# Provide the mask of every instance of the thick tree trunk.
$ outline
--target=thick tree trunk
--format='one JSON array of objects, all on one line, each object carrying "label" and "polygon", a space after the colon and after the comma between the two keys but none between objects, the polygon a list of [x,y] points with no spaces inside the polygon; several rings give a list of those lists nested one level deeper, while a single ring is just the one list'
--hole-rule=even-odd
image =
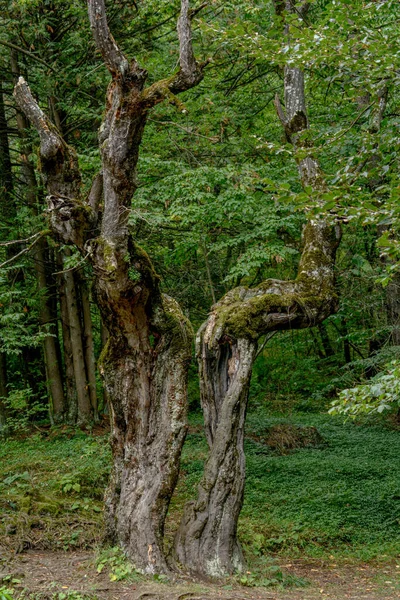
[{"label": "thick tree trunk", "polygon": [[243,500],[245,470],[244,465],[243,430],[251,372],[259,337],[271,331],[310,327],[321,322],[336,310],[337,302],[334,286],[333,266],[338,241],[334,229],[324,223],[308,222],[303,231],[304,246],[297,279],[293,281],[267,280],[256,288],[250,289],[243,287],[232,290],[214,306],[209,318],[199,331],[197,345],[201,379],[201,398],[210,453],[199,488],[197,500],[187,506],[175,540],[175,552],[178,560],[192,571],[213,576],[219,576],[243,570],[245,566],[236,533],[238,519]]},{"label": "thick tree trunk", "polygon": [[[239,287],[229,292],[214,306],[207,321],[200,330],[198,337],[198,353],[201,377],[201,401],[204,412],[207,438],[210,446],[210,452],[199,487],[197,500],[187,506],[175,540],[175,552],[179,561],[192,571],[206,575],[219,576],[243,570],[245,566],[236,533],[238,519],[243,498],[245,467],[243,444],[243,429],[251,371],[258,339],[269,331],[309,327],[319,324],[336,309],[337,302],[334,280],[334,261],[340,234],[339,230],[321,220],[310,220],[303,229],[303,249],[297,277],[294,281],[267,280],[254,289]],[[284,80],[285,100],[285,112],[277,97],[276,108],[287,138],[302,154],[298,161],[299,176],[304,187],[310,186],[317,192],[324,192],[327,186],[308,141],[302,142],[302,134],[308,127],[304,90],[304,75],[299,69],[286,67]],[[290,12],[292,3],[288,2],[284,5]],[[284,3],[278,3],[280,9]]]},{"label": "thick tree trunk", "polygon": [[[110,399],[114,464],[110,485],[106,498],[106,518],[108,532],[125,550],[137,568],[149,573],[169,571],[162,545],[164,520],[178,475],[180,454],[186,431],[186,405],[187,369],[191,354],[192,329],[174,300],[160,294],[158,279],[147,256],[132,240],[127,225],[132,196],[136,188],[136,168],[143,131],[151,108],[166,99],[183,109],[175,95],[197,85],[203,78],[203,65],[196,63],[191,42],[191,19],[197,10],[189,11],[189,0],[181,0],[181,11],[177,26],[179,42],[179,69],[171,76],[145,88],[147,73],[134,59],[128,61],[117,45],[108,28],[104,0],[88,0],[89,17],[97,46],[112,77],[107,96],[106,113],[99,134],[103,173],[95,179],[88,200],[81,197],[81,180],[76,155],[35,101],[27,85],[21,78],[15,88],[15,96],[19,105],[38,130],[41,142],[40,161],[44,181],[49,193],[47,200],[52,228],[65,244],[74,243],[92,263],[97,300],[110,337],[102,355],[101,368]],[[69,314],[72,338],[73,322]]]},{"label": "thick tree trunk", "polygon": [[[106,496],[106,522],[108,535],[113,540],[120,543],[137,568],[146,573],[169,572],[163,549],[163,537],[164,523],[170,500],[178,478],[181,449],[186,435],[187,383],[187,369],[191,354],[192,329],[174,300],[163,295],[160,305],[150,319],[139,299],[137,305],[134,298],[117,298],[103,281],[97,281],[99,305],[106,318],[110,336],[100,358],[100,369],[110,399],[114,464],[110,483]],[[108,308],[118,302],[119,316],[118,321]]]},{"label": "thick tree trunk", "polygon": [[251,374],[256,351],[256,343],[245,339],[230,340],[211,346],[207,325],[200,331],[198,341],[198,350],[200,358],[200,377],[201,393],[207,439],[211,450],[198,491],[198,499],[185,507],[185,513],[175,540],[175,551],[180,562],[194,571],[216,576],[242,570],[244,563],[242,551],[237,539],[237,523],[242,506],[245,477],[244,434],[244,425]]}]

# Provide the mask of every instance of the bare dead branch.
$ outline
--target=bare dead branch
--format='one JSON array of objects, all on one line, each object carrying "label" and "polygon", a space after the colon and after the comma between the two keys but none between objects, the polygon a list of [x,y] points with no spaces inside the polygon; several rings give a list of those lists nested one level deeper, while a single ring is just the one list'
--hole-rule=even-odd
[{"label": "bare dead branch", "polygon": [[0,40],[0,45],[2,45],[18,51],[19,52],[24,54],[33,60],[43,65],[54,72],[56,71],[53,67],[41,59],[31,52],[13,43],[2,40]]},{"label": "bare dead branch", "polygon": [[185,108],[174,95],[185,91],[199,84],[204,76],[203,72],[210,59],[200,63],[197,62],[193,51],[191,21],[193,17],[204,5],[191,12],[189,0],[181,0],[181,10],[177,25],[177,31],[179,42],[179,69],[177,73],[171,77],[155,83],[143,91],[142,98],[142,105],[147,109],[167,99],[173,104],[175,104],[181,112],[185,112]]},{"label": "bare dead branch", "polygon": [[51,234],[51,230],[44,230],[38,234],[32,243],[28,246],[7,260],[0,264],[0,269],[14,261],[23,255],[29,252],[37,243],[43,237]]},{"label": "bare dead branch", "polygon": [[26,243],[31,240],[43,234],[40,232],[38,232],[28,237],[28,238],[16,240],[13,240],[5,242],[1,242],[0,245],[1,246],[8,246],[18,244]]},{"label": "bare dead branch", "polygon": [[202,4],[197,7],[190,10],[189,13],[190,19],[192,19],[200,12],[209,5],[209,2],[203,2]]},{"label": "bare dead branch", "polygon": [[113,77],[123,77],[127,74],[129,67],[128,61],[117,45],[109,29],[106,14],[105,4],[104,0],[88,0],[88,13],[92,31],[97,47],[101,53],[104,61],[106,65]]},{"label": "bare dead branch", "polygon": [[189,0],[181,0],[181,12],[177,24],[177,30],[180,48],[179,59],[180,69],[185,78],[191,78],[196,71],[197,66],[195,57],[193,52],[192,39],[191,21],[189,5]]},{"label": "bare dead branch", "polygon": [[23,77],[19,77],[18,81],[14,89],[14,95],[18,105],[34,126],[39,134],[41,142],[41,154],[44,158],[49,159],[57,154],[63,148],[63,140],[50,120],[40,108],[37,102],[33,97],[29,87]]},{"label": "bare dead branch", "polygon": [[50,213],[51,227],[65,243],[73,243],[82,249],[95,220],[92,209],[81,197],[81,179],[77,157],[75,150],[66,144],[55,126],[40,108],[24,79],[20,77],[14,89],[14,95],[19,106],[26,116],[32,123],[40,135],[40,162],[42,177],[49,193],[47,197],[48,211]]},{"label": "bare dead branch", "polygon": [[53,273],[53,275],[63,274],[69,272],[77,270],[82,266],[90,255],[90,252],[88,252],[77,264],[70,268],[58,271]]}]

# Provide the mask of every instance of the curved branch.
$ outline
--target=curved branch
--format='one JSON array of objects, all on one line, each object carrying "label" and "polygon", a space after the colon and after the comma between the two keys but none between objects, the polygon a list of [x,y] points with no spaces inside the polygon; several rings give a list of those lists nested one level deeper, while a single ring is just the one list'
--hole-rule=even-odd
[{"label": "curved branch", "polygon": [[76,152],[72,147],[68,146],[46,114],[42,111],[34,98],[28,85],[21,76],[14,89],[14,95],[18,105],[37,130],[40,138],[40,166],[43,179],[49,193],[47,197],[48,208],[52,228],[65,243],[73,243],[83,250],[87,235],[93,225],[93,211],[81,198],[81,179]]},{"label": "curved branch", "polygon": [[209,59],[202,63],[197,62],[194,54],[192,40],[192,29],[191,24],[192,18],[208,3],[205,3],[196,9],[191,10],[189,0],[181,0],[181,9],[179,18],[177,24],[177,31],[179,42],[179,70],[172,77],[156,82],[145,90],[142,95],[142,102],[146,108],[150,108],[166,99],[170,99],[171,103],[176,104],[182,111],[185,110],[179,101],[173,96],[198,85],[202,80],[204,76],[204,69],[209,62]]},{"label": "curved branch", "polygon": [[36,129],[39,134],[41,142],[41,146],[40,150],[41,154],[44,158],[49,159],[57,154],[63,148],[63,141],[57,130],[45,113],[40,108],[38,104],[34,98],[28,85],[21,75],[14,89],[14,96],[20,108]]}]

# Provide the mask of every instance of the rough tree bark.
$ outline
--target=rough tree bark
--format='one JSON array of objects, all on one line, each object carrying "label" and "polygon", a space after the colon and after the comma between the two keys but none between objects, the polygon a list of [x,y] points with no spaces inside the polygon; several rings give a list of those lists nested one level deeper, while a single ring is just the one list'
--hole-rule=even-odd
[{"label": "rough tree bark", "polygon": [[[46,371],[46,376],[51,399],[51,405],[54,421],[58,423],[63,420],[65,412],[65,401],[63,385],[62,367],[59,360],[59,354],[57,350],[57,342],[53,312],[48,293],[48,275],[46,271],[47,240],[43,237],[35,247],[34,262],[39,291],[41,296],[39,319],[42,328],[48,330],[49,335],[44,338],[43,345],[44,360]],[[20,142],[20,158],[22,166],[22,171],[26,188],[26,199],[33,212],[37,215],[38,190],[34,167],[31,158],[32,148],[27,138],[28,123],[23,113],[17,109],[16,120]],[[11,67],[13,75],[17,81],[20,72],[17,53],[14,49],[11,53]]]},{"label": "rough tree bark", "polygon": [[[9,144],[8,137],[8,128],[5,110],[3,94],[3,84],[0,80],[0,214],[2,222],[10,225],[12,214],[10,215],[14,206],[13,200],[11,196],[13,183]],[[0,351],[0,432],[5,431],[7,411],[6,410],[6,405],[4,401],[7,397],[8,393],[7,386],[7,358],[5,352]]]},{"label": "rough tree bark", "polygon": [[190,12],[188,0],[182,0],[177,29],[179,41],[179,70],[171,77],[145,87],[147,74],[134,59],[128,61],[116,44],[108,28],[104,0],[88,0],[89,18],[97,46],[113,78],[107,92],[106,114],[99,133],[103,172],[95,179],[88,199],[82,198],[80,176],[75,151],[65,143],[55,127],[38,106],[24,80],[20,79],[15,88],[16,101],[40,134],[40,155],[42,174],[49,193],[47,200],[52,228],[65,243],[75,244],[92,263],[97,302],[110,337],[101,357],[101,369],[111,404],[113,467],[110,484],[106,496],[106,522],[109,535],[121,545],[138,569],[149,573],[169,571],[162,545],[164,521],[178,475],[180,454],[186,431],[186,404],[187,368],[191,353],[192,330],[175,301],[160,292],[159,280],[146,253],[138,246],[130,234],[127,222],[132,196],[136,188],[135,174],[140,144],[149,110],[165,99],[183,108],[175,95],[191,88],[202,80],[204,64],[197,63],[193,53],[191,39],[191,19],[195,11]]},{"label": "rough tree bark", "polygon": [[66,418],[67,422],[74,424],[77,422],[78,407],[76,386],[75,381],[73,359],[73,349],[71,340],[68,307],[68,302],[66,292],[65,280],[63,271],[64,267],[62,253],[57,253],[57,262],[58,270],[57,281],[60,303],[60,315],[62,334],[64,364],[65,382]]},{"label": "rough tree bark", "polygon": [[[243,446],[244,422],[252,367],[259,337],[271,331],[311,327],[320,323],[337,309],[334,273],[335,254],[340,237],[340,229],[322,220],[310,219],[305,226],[302,235],[303,249],[296,279],[292,281],[267,280],[254,289],[239,287],[230,291],[213,307],[208,319],[199,330],[196,341],[200,372],[200,387],[206,434],[210,450],[196,500],[187,504],[175,541],[175,552],[179,561],[194,572],[215,576],[225,575],[244,568],[243,555],[237,537],[237,522],[242,505],[245,474],[245,459]],[[276,108],[287,138],[297,150],[303,151],[297,165],[303,186],[311,186],[316,193],[327,191],[324,178],[310,146],[303,135],[308,126],[304,88],[304,75],[299,69],[286,66],[284,76],[285,112],[276,97]],[[281,7],[291,11],[291,2],[280,2]]]}]

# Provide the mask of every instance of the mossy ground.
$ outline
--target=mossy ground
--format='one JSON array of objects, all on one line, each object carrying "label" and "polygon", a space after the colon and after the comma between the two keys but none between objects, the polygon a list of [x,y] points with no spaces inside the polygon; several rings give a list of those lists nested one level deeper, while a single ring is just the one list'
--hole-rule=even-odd
[{"label": "mossy ground", "polygon": [[44,429],[42,433],[37,432],[22,439],[11,439],[0,443],[0,547],[13,551],[21,551],[28,548],[53,549],[68,549],[76,547],[91,547],[100,541],[102,534],[102,501],[110,467],[110,454],[107,436],[92,436],[66,428],[51,430]]},{"label": "mossy ground", "polygon": [[[383,423],[358,425],[322,414],[294,412],[289,417],[281,414],[267,415],[265,409],[259,408],[248,415],[246,440],[247,478],[244,505],[239,525],[240,536],[247,554],[250,571],[264,568],[271,556],[356,562],[365,561],[389,562],[400,558],[400,434]],[[0,444],[0,546],[13,551],[29,548],[69,549],[94,547],[100,543],[102,535],[102,499],[110,467],[110,454],[107,435],[92,435],[61,428],[55,431],[46,430],[20,439],[11,439]],[[194,414],[183,454],[181,479],[173,499],[167,525],[167,543],[171,541],[185,502],[194,497],[208,449],[201,429],[201,416]],[[300,426],[315,426],[325,442],[317,447],[306,447],[282,455],[258,441],[271,426],[284,422]]]}]

